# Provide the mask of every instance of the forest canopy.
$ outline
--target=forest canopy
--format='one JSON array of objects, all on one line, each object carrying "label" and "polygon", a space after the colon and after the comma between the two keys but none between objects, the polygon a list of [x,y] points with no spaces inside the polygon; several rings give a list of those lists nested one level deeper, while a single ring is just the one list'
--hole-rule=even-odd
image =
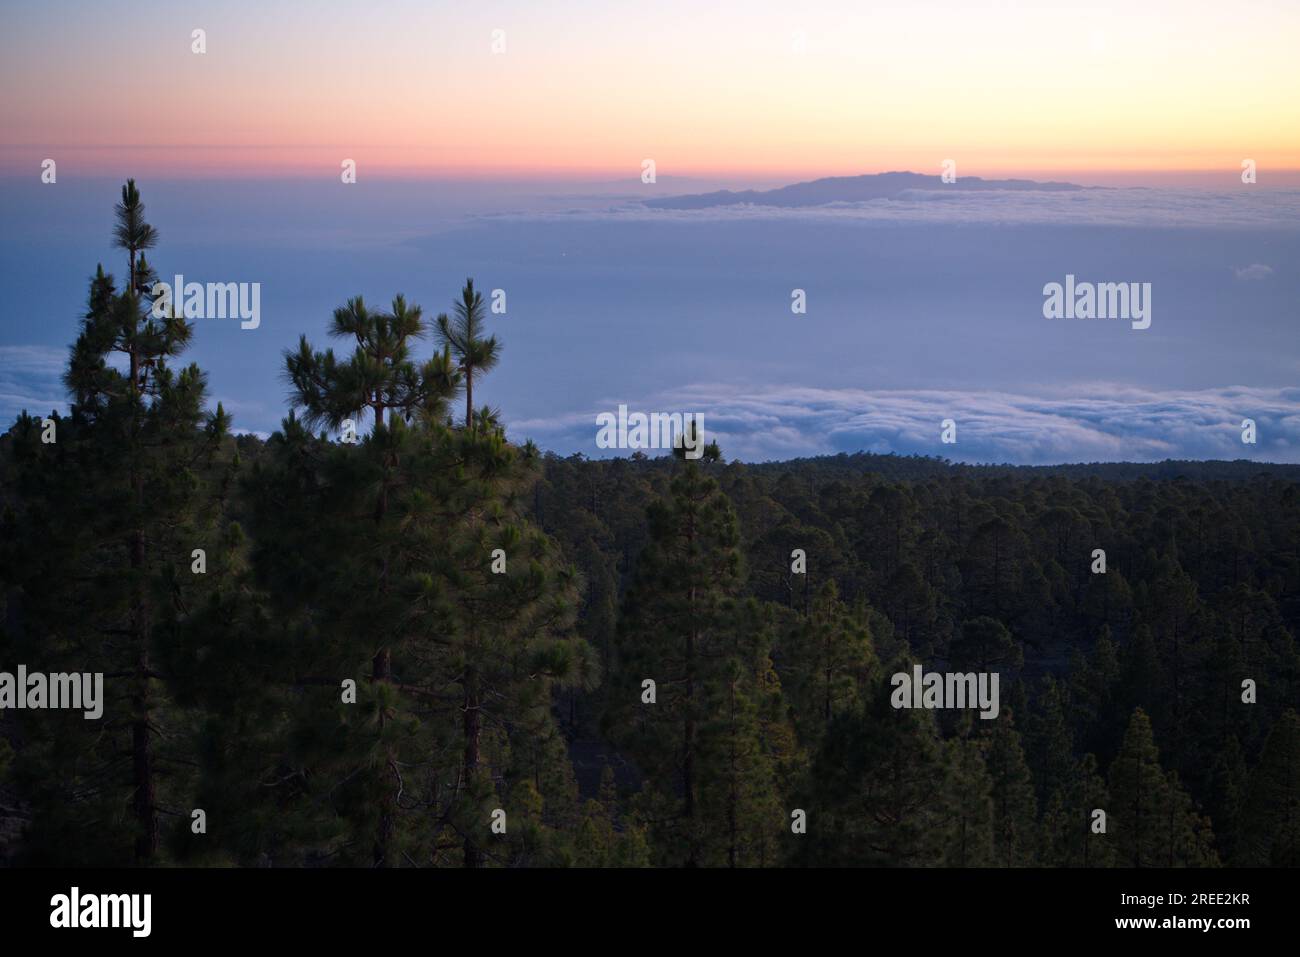
[{"label": "forest canopy", "polygon": [[[490,332],[481,293],[469,279],[433,321],[400,293],[380,308],[354,296],[336,309],[329,330],[340,351],[303,340],[283,358],[291,408],[270,439],[237,433],[197,364],[182,364],[194,324],[154,305],[151,252],[161,240],[132,181],[117,206],[118,273],[96,269],[65,372],[69,412],[21,416],[0,440],[1,672],[103,675],[102,714],[6,706],[0,713],[0,861],[17,864],[453,867],[562,866],[1295,866],[1300,860],[1300,467],[1241,462],[1110,463],[1029,468],[862,454],[749,465],[709,454],[595,459],[550,454],[509,439],[496,409],[480,404],[505,344]],[[997,675],[1000,708],[904,709],[891,702],[891,676],[920,670]]]}]

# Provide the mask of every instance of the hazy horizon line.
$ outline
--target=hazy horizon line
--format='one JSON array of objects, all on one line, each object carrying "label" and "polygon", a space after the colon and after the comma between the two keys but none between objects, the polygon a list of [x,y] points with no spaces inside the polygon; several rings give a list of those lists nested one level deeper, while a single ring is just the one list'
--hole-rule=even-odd
[{"label": "hazy horizon line", "polygon": [[[618,186],[657,191],[674,184],[732,182],[738,187],[785,185],[827,179],[902,173],[940,176],[939,166],[928,172],[911,166],[895,166],[783,170],[690,168],[657,172],[655,184],[643,184],[639,164],[617,169],[606,167],[458,167],[367,164],[358,159],[358,182],[479,183],[486,184],[553,185],[573,184]],[[1083,186],[1240,187],[1241,166],[1181,168],[1113,167],[1097,168],[1061,167],[959,167],[961,178],[1004,179],[1068,182]],[[276,165],[253,168],[234,166],[215,168],[161,168],[149,163],[111,168],[79,169],[74,161],[62,160],[58,175],[89,181],[150,177],[153,182],[189,183],[299,180],[328,182],[338,177],[339,163]],[[1261,168],[1253,188],[1300,188],[1300,168]],[[41,159],[21,164],[0,161],[0,180],[40,182]]]}]

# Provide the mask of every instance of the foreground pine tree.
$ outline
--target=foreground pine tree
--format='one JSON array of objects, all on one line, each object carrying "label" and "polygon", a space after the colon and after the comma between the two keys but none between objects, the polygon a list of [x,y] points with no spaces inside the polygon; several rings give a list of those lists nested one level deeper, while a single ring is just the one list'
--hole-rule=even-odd
[{"label": "foreground pine tree", "polygon": [[[403,426],[410,421],[435,426],[462,383],[446,351],[419,365],[411,357],[412,348],[426,334],[421,309],[396,296],[388,313],[370,309],[359,296],[335,310],[330,335],[353,342],[353,354],[340,361],[331,349],[316,353],[302,336],[297,353],[286,353],[286,374],[294,390],[295,404],[304,410],[307,424],[343,429],[345,443],[355,438],[363,413],[371,417],[371,434],[355,456],[342,449],[323,449],[325,477],[343,496],[321,506],[344,511],[350,526],[338,530],[344,540],[333,544],[348,547],[349,531],[365,529],[372,537],[370,548],[349,553],[346,562],[370,554],[350,580],[365,589],[354,597],[368,620],[357,622],[362,640],[370,640],[370,678],[376,751],[367,754],[373,788],[367,791],[358,813],[377,812],[370,858],[375,866],[391,865],[394,820],[401,776],[397,760],[399,730],[393,727],[398,694],[392,687],[392,646],[405,640],[402,600],[392,589],[401,582],[401,570],[393,566],[405,556],[403,535],[390,522],[390,502],[413,477],[412,467],[426,450],[418,433],[409,433]],[[352,510],[360,507],[370,514],[368,523]],[[348,609],[337,610],[347,621]],[[266,577],[276,570],[264,568]]]},{"label": "foreground pine tree", "polygon": [[1174,773],[1166,774],[1162,769],[1150,722],[1140,707],[1134,711],[1120,751],[1110,769],[1110,825],[1113,830],[1117,861],[1120,866],[1143,867],[1216,866],[1219,860],[1213,849],[1213,835],[1206,821],[1198,815]]},{"label": "foreground pine tree", "polygon": [[862,690],[872,678],[877,667],[869,624],[861,610],[851,609],[840,601],[837,586],[831,580],[821,587],[813,601],[810,614],[794,623],[782,646],[781,665],[789,698],[795,713],[800,716],[800,732],[804,740],[816,743],[834,716],[855,709]]},{"label": "foreground pine tree", "polygon": [[948,839],[942,864],[953,867],[986,867],[994,864],[992,783],[985,764],[983,749],[976,738],[961,736],[947,742],[952,776],[952,798],[949,802]]},{"label": "foreground pine tree", "polygon": [[21,418],[13,435],[22,507],[13,517],[5,554],[5,577],[21,592],[11,653],[33,670],[105,673],[104,717],[94,722],[66,712],[26,712],[22,720],[30,741],[14,770],[39,810],[28,846],[36,860],[148,864],[160,859],[161,814],[189,817],[187,773],[193,739],[190,717],[174,706],[168,676],[158,665],[180,638],[185,619],[208,585],[195,549],[208,548],[233,450],[222,445],[228,421],[223,411],[205,412],[205,376],[196,366],[171,367],[192,339],[192,328],[182,317],[153,315],[154,273],[144,254],[158,241],[133,180],[127,182],[116,210],[115,244],[126,252],[127,277],[121,286],[100,266],[90,284],[88,307],[64,377],[72,402],[68,417],[54,417],[52,434],[34,418]]},{"label": "foreground pine tree", "polygon": [[986,763],[992,786],[994,852],[997,865],[1007,867],[1029,866],[1036,862],[1037,844],[1036,824],[1037,806],[1031,773],[1026,763],[1019,733],[1016,729],[1011,711],[1007,709],[1000,714],[986,740]]},{"label": "foreground pine tree", "polygon": [[[547,539],[522,517],[523,494],[535,476],[535,451],[510,445],[498,429],[451,429],[445,418],[460,381],[446,350],[421,364],[410,356],[424,329],[419,309],[398,296],[390,313],[374,313],[358,298],[336,311],[333,332],[356,342],[350,359],[314,351],[305,340],[285,361],[298,405],[310,422],[344,430],[369,413],[371,432],[354,444],[312,435],[293,414],[269,443],[245,488],[254,543],[250,563],[263,612],[231,603],[225,624],[257,642],[256,630],[274,622],[258,658],[271,669],[253,682],[278,687],[287,719],[273,736],[234,742],[214,767],[256,767],[241,795],[250,811],[238,853],[376,866],[537,863],[566,853],[558,836],[577,822],[576,796],[566,755],[551,713],[553,690],[566,683],[595,683],[595,664],[570,630],[578,581]],[[278,827],[265,827],[271,805],[280,810]],[[273,695],[260,701],[266,712],[275,710]]]},{"label": "foreground pine tree", "polygon": [[[911,671],[912,660],[900,658],[889,664],[863,695],[859,709],[834,718],[812,762],[805,806],[809,812],[808,838],[801,842],[800,860],[825,866],[935,866],[952,857],[954,844],[960,846],[962,817],[952,805],[954,796],[952,759],[959,757],[979,784],[977,792],[960,797],[980,802],[985,787],[978,772],[970,767],[973,755],[951,755],[938,737],[933,710],[896,709],[891,705],[892,689],[886,675]],[[975,819],[966,834],[973,840],[971,857],[978,858],[987,830],[981,802],[969,810]]]},{"label": "foreground pine tree", "polygon": [[775,831],[782,819],[773,775],[775,750],[789,746],[763,737],[763,716],[770,713],[780,686],[765,678],[772,672],[768,652],[771,628],[757,607],[737,602],[743,575],[736,518],[729,501],[702,466],[681,456],[668,494],[649,508],[650,541],[639,557],[636,579],[627,596],[619,634],[607,722],[647,778],[642,811],[650,821],[661,864],[692,866],[774,864]]},{"label": "foreground pine tree", "polygon": [[464,378],[466,402],[465,428],[474,427],[473,387],[477,376],[492,370],[499,360],[501,348],[495,336],[485,336],[486,311],[481,292],[475,290],[472,279],[467,279],[459,301],[454,303],[452,316],[440,314],[436,321],[438,335],[445,348],[454,354]]},{"label": "foreground pine tree", "polygon": [[1243,811],[1243,833],[1238,858],[1242,865],[1292,867],[1300,865],[1300,716],[1288,709],[1277,721],[1268,738],[1259,764],[1250,775]]},{"label": "foreground pine tree", "polygon": [[[1109,816],[1111,804],[1105,784],[1097,771],[1096,761],[1091,754],[1086,754],[1080,761],[1074,762],[1069,776],[1055,784],[1043,812],[1040,851],[1040,863],[1053,867],[1106,867],[1115,865],[1114,843],[1108,817],[1100,820],[1096,815],[1098,809]],[[1098,829],[1103,819],[1108,824],[1105,832]]]},{"label": "foreground pine tree", "polygon": [[645,827],[629,821],[618,813],[623,803],[619,797],[611,768],[607,765],[603,768],[598,798],[588,799],[582,809],[582,817],[574,842],[573,864],[580,867],[646,867],[650,865],[650,851],[646,838]]}]

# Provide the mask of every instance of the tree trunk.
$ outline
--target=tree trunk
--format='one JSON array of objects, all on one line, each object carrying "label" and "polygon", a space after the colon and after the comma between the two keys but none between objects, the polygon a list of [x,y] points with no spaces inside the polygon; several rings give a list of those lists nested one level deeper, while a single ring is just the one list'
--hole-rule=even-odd
[{"label": "tree trunk", "polygon": [[[372,852],[373,866],[380,868],[387,867],[395,814],[395,796],[392,790],[384,784],[388,771],[387,766],[380,771],[380,783],[382,795],[380,805],[380,817],[376,831]],[[376,683],[387,683],[391,676],[391,650],[385,646],[377,652],[372,660],[372,681]],[[386,725],[386,715],[381,708],[378,718],[381,737]],[[392,755],[390,751],[387,756],[391,763]]]},{"label": "tree trunk", "polygon": [[132,725],[132,745],[134,796],[133,804],[138,830],[135,847],[135,862],[143,866],[152,863],[158,850],[159,838],[149,719],[150,707],[148,684],[149,657],[146,652],[140,656],[136,689],[133,699],[135,715]]},{"label": "tree trunk", "polygon": [[684,726],[683,747],[684,751],[683,762],[683,809],[682,814],[688,830],[688,857],[685,866],[692,867],[698,866],[696,840],[694,830],[695,796],[695,753],[696,723],[692,712],[694,688],[693,678],[688,676],[686,683],[687,715]]},{"label": "tree trunk", "polygon": [[[480,756],[480,739],[481,733],[479,691],[476,673],[472,669],[467,673],[464,688],[463,730],[464,738],[463,771],[464,784],[471,797],[475,797]],[[466,830],[464,840],[464,864],[466,868],[479,868],[483,866],[484,856],[482,849],[473,836],[474,830],[481,822],[473,821]]]},{"label": "tree trunk", "polygon": [[[147,866],[156,856],[159,840],[155,786],[152,760],[149,681],[150,667],[148,648],[148,622],[142,587],[137,582],[132,602],[131,630],[137,652],[136,676],[133,697],[132,740],[133,805],[137,826],[135,862]],[[144,534],[140,529],[132,533],[130,553],[131,568],[141,575],[144,565]]]},{"label": "tree trunk", "polygon": [[[149,677],[149,625],[143,580],[145,561],[145,532],[137,526],[130,534],[129,557],[134,579],[130,618],[130,629],[136,652],[136,679],[133,694],[132,741],[133,808],[136,820],[135,862],[141,865],[151,864],[157,853],[159,838],[151,743]],[[139,524],[143,507],[144,489],[138,458],[138,420],[139,406],[137,401],[133,404],[130,442],[132,499],[135,512],[134,521]],[[130,393],[136,401],[140,397],[139,352],[135,339],[137,324],[133,308],[129,355]],[[135,252],[131,250],[128,299],[133,303],[136,267]]]},{"label": "tree trunk", "polygon": [[1134,866],[1140,869],[1142,865],[1141,852],[1142,823],[1141,818],[1142,784],[1142,756],[1138,754],[1137,763],[1137,776],[1136,797],[1134,805],[1134,835],[1136,839],[1134,843]]},{"label": "tree trunk", "polygon": [[[372,849],[373,866],[377,868],[387,867],[396,811],[396,795],[387,783],[389,768],[394,758],[391,750],[386,750],[386,766],[379,772],[380,804],[380,815]],[[387,645],[378,649],[372,660],[372,684],[387,683],[391,680],[391,649]],[[381,484],[376,503],[375,518],[376,526],[381,526],[387,510],[387,481]],[[379,572],[378,590],[381,597],[387,592],[388,557],[385,553],[378,558]],[[387,724],[385,710],[381,708],[378,715],[379,733],[382,738]],[[383,405],[376,405],[374,430],[377,431],[382,421]]]},{"label": "tree trunk", "polygon": [[[696,586],[693,582],[690,587],[689,602],[692,618],[686,637],[686,681],[685,685],[686,703],[686,713],[683,732],[683,815],[688,833],[688,857],[685,866],[692,867],[698,866],[698,851],[695,830],[695,752],[697,731],[694,709],[694,684],[696,644],[697,640],[695,611],[697,599]],[[691,515],[687,532],[688,549],[693,543],[695,535],[694,519]]]},{"label": "tree trunk", "polygon": [[736,722],[735,681],[729,686],[731,719],[729,796],[727,813],[729,838],[728,845],[728,866],[733,869],[737,867],[738,855],[738,806],[739,802],[738,773],[736,762]]}]

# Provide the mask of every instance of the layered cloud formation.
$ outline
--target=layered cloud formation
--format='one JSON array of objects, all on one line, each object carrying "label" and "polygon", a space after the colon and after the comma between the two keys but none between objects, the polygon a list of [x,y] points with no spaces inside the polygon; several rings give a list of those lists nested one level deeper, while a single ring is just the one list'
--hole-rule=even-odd
[{"label": "layered cloud formation", "polygon": [[[1090,385],[1072,394],[1026,394],[998,391],[829,389],[786,386],[760,388],[699,384],[637,399],[622,396],[584,411],[508,422],[513,439],[532,438],[546,450],[595,456],[631,454],[596,448],[596,415],[626,403],[631,411],[702,414],[707,437],[718,440],[729,460],[767,461],[862,450],[879,453],[935,455],[956,461],[1037,464],[1100,461],[1157,461],[1165,459],[1249,459],[1300,464],[1300,388],[1267,389],[1240,386],[1181,392],[1158,392],[1105,384]],[[60,378],[65,356],[63,350],[30,346],[0,346],[0,415],[8,423],[23,409],[37,415],[66,410]],[[1242,421],[1248,418],[1256,422],[1257,444],[1242,443]],[[956,422],[956,444],[940,442],[944,419]]]},{"label": "layered cloud formation", "polygon": [[[1157,461],[1167,459],[1247,459],[1300,463],[1300,449],[1291,438],[1300,433],[1300,388],[1270,389],[1236,387],[1188,392],[1155,392],[1099,384],[1071,396],[938,390],[880,391],[778,387],[756,390],[699,385],[627,403],[632,411],[702,413],[706,435],[719,442],[726,457],[754,462],[853,451],[941,456],[955,461],[1036,464],[1100,461]],[[524,420],[510,424],[515,437],[529,436],[545,448],[595,456],[612,454],[596,448],[596,412],[615,410],[617,400],[603,407],[556,418]],[[944,419],[956,422],[956,444],[944,444],[939,440]],[[1242,421],[1248,417],[1256,422],[1257,444],[1242,442]]]},{"label": "layered cloud formation", "polygon": [[[751,202],[708,204],[707,196],[665,197],[663,209],[638,201],[616,206],[587,204],[561,211],[497,213],[490,218],[528,220],[690,222],[835,222],[1102,226],[1127,227],[1281,228],[1294,231],[1300,219],[1300,189],[1261,189],[1245,185],[1220,190],[1158,187],[1094,188],[1069,190],[918,188],[906,189],[890,197],[858,201],[834,200],[829,193],[822,204],[788,207]],[[661,195],[667,191],[646,185],[640,195]],[[701,202],[695,209],[685,205],[694,199]]]},{"label": "layered cloud formation", "polygon": [[[1295,383],[1300,382],[1300,190],[1087,189],[1067,192],[910,190],[892,199],[792,209],[740,205],[698,210],[657,210],[608,194],[487,195],[456,184],[393,185],[352,193],[343,218],[332,186],[230,182],[197,191],[189,184],[158,184],[147,195],[165,236],[156,261],[162,273],[263,284],[263,322],[256,331],[199,319],[187,361],[197,362],[240,429],[268,434],[287,411],[281,356],[302,334],[323,347],[334,308],[354,294],[382,304],[400,291],[435,315],[467,277],[509,294],[508,311],[489,320],[505,345],[502,361],[475,396],[500,408],[513,436],[559,452],[597,453],[595,415],[626,403],[633,411],[699,412],[728,457],[756,461],[863,449],[1017,463],[1245,457],[1295,463],[1300,440]],[[0,180],[0,276],[15,293],[0,317],[0,416],[6,424],[24,407],[36,415],[66,407],[59,375],[85,305],[85,278],[96,259],[121,268],[108,228],[115,183],[17,184]],[[1070,276],[1091,282],[1150,282],[1154,303],[1151,328],[1137,332],[1128,323],[1049,320],[1042,315],[1044,285]],[[1240,422],[1255,419],[1259,444],[1242,445]],[[940,422],[957,422],[957,444],[939,443]],[[806,291],[807,313],[791,308],[795,292]]]},{"label": "layered cloud formation", "polygon": [[21,411],[25,410],[34,415],[45,415],[52,411],[65,412],[67,408],[61,377],[67,358],[66,350],[43,346],[27,345],[0,345],[0,419],[5,430]]}]

